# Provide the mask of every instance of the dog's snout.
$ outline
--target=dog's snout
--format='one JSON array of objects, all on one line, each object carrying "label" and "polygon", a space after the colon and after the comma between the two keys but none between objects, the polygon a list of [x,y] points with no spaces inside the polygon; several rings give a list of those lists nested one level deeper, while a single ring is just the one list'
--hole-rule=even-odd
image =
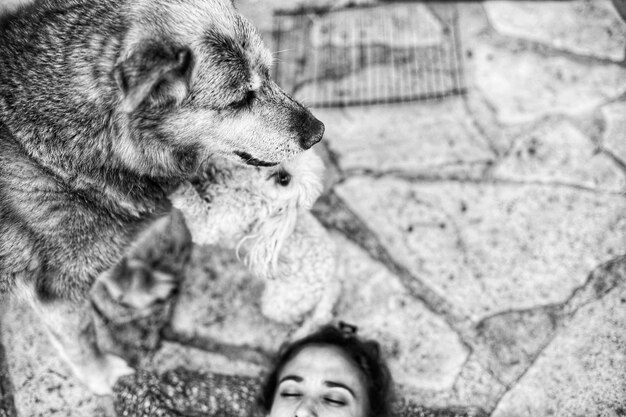
[{"label": "dog's snout", "polygon": [[309,114],[306,121],[302,127],[300,139],[300,143],[303,149],[308,149],[310,148],[321,140],[325,131],[325,127],[323,123],[313,116]]}]

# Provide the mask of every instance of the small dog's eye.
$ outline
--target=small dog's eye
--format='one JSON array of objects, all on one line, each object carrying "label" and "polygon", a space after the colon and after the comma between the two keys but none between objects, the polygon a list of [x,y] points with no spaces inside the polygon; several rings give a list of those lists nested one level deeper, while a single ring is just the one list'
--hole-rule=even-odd
[{"label": "small dog's eye", "polygon": [[280,185],[284,187],[289,185],[292,177],[290,173],[282,169],[270,175],[270,178],[274,178],[275,183],[279,185]]}]

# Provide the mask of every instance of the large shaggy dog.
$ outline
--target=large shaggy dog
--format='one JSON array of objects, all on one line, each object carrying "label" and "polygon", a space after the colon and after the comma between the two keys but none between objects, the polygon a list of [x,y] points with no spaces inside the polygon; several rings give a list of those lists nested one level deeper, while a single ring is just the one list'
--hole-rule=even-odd
[{"label": "large shaggy dog", "polygon": [[[272,166],[301,152],[322,139],[323,125],[268,78],[271,57],[253,27],[236,12],[229,0],[41,0],[0,18],[0,293],[18,293],[30,300],[76,375],[96,393],[107,394],[118,377],[131,371],[122,359],[100,351],[94,341],[86,295],[96,279],[104,276],[123,256],[165,232],[180,240],[171,244],[175,253],[184,254],[190,236],[185,232],[169,233],[181,223],[173,216],[166,195],[194,173],[209,156],[215,155],[257,166]],[[122,286],[145,292],[150,299],[150,287]]]}]

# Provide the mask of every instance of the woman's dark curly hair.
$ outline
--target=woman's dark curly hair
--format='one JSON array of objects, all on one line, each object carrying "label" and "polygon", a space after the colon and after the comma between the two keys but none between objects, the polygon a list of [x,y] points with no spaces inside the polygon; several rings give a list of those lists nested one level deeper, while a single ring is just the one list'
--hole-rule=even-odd
[{"label": "woman's dark curly hair", "polygon": [[303,349],[313,345],[320,346],[331,346],[340,349],[356,366],[362,374],[368,399],[366,417],[388,417],[393,399],[393,383],[390,372],[382,356],[379,343],[373,340],[361,339],[354,334],[354,330],[350,332],[329,325],[321,328],[317,331],[297,341],[282,346],[275,361],[274,366],[263,384],[259,400],[260,406],[265,412],[269,413],[272,407],[280,375],[285,366]]}]

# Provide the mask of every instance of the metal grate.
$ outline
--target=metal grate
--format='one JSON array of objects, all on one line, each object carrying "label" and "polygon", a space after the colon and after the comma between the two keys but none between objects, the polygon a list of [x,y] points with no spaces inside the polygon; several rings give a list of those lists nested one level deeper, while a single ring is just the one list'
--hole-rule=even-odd
[{"label": "metal grate", "polygon": [[278,11],[274,13],[274,45],[277,61],[274,67],[274,78],[283,89],[308,106],[317,107],[330,107],[421,100],[465,93],[465,89],[458,31],[458,13],[455,5],[447,3],[391,3],[326,10],[314,9],[303,9],[295,11]]}]

